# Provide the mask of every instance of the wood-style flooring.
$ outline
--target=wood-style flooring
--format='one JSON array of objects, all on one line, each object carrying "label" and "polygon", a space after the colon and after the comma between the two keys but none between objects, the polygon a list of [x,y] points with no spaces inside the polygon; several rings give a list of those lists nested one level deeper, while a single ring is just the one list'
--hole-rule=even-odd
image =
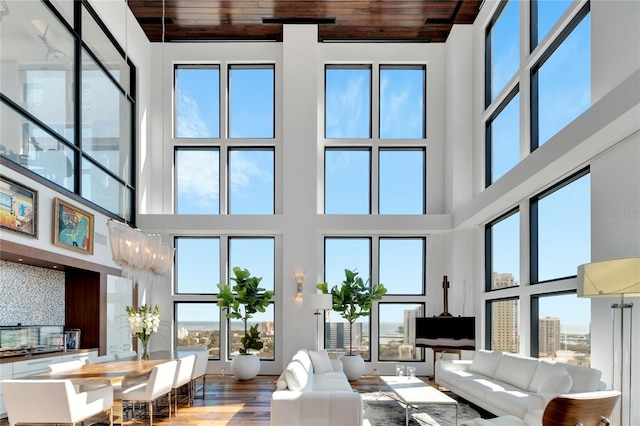
[{"label": "wood-style flooring", "polygon": [[[270,401],[271,395],[275,389],[278,376],[259,376],[252,380],[246,381],[240,381],[229,375],[207,375],[205,394],[206,398],[202,399],[202,389],[197,393],[196,398],[192,406],[180,405],[176,416],[172,415],[171,421],[165,414],[158,417],[154,416],[154,425],[188,426],[247,425],[252,426],[270,426]],[[367,376],[350,383],[354,389],[363,392],[372,392],[377,391],[379,381],[377,376]],[[135,426],[149,424],[149,419],[135,419],[125,421],[122,426]],[[7,418],[0,421],[0,426],[8,426]],[[120,413],[119,405],[115,412]],[[91,423],[86,421],[87,426]]]}]

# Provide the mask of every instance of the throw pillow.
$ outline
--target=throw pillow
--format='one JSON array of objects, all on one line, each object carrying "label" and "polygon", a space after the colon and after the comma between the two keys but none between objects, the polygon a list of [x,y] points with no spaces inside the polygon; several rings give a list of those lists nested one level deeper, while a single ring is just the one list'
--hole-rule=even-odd
[{"label": "throw pillow", "polygon": [[326,350],[322,350],[320,351],[309,351],[309,355],[313,364],[313,368],[315,373],[322,373],[329,372],[333,371],[333,367],[330,359],[328,354]]},{"label": "throw pillow", "polygon": [[563,372],[559,371],[545,378],[538,389],[538,393],[554,393],[561,394],[569,392],[571,389],[573,384],[573,380],[570,374],[566,370]]},{"label": "throw pillow", "polygon": [[282,390],[287,389],[288,386],[287,383],[285,375],[285,372],[283,372],[279,377],[276,384],[277,390]]}]

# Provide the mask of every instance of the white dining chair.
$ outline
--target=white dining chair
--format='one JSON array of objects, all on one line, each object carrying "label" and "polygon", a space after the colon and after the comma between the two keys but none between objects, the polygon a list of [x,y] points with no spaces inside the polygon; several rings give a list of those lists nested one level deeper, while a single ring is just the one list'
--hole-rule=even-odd
[{"label": "white dining chair", "polygon": [[[177,361],[173,360],[158,365],[154,367],[147,381],[139,383],[123,383],[121,394],[123,409],[126,402],[146,402],[148,407],[150,426],[153,426],[153,406],[155,401],[165,396],[168,396],[168,402],[169,420],[171,420],[171,393],[177,366]],[[132,409],[132,415],[135,416],[135,409]]]},{"label": "white dining chair", "polygon": [[65,362],[56,363],[48,365],[49,372],[56,373],[65,372],[78,369],[82,367],[83,363],[79,360],[74,360]]},{"label": "white dining chair", "polygon": [[209,354],[207,350],[205,350],[196,352],[196,357],[192,374],[191,384],[192,392],[191,390],[192,399],[195,399],[195,395],[198,390],[196,386],[199,379],[203,380],[202,381],[202,398],[204,399],[205,395],[206,377],[206,371],[208,363]]},{"label": "white dining chair", "polygon": [[25,423],[68,424],[72,425],[106,412],[109,419],[109,425],[113,425],[113,388],[109,385],[85,392],[77,392],[70,380],[41,379],[37,380],[19,379],[8,379],[2,381],[3,395],[8,417],[9,426],[13,426],[19,423]]},{"label": "white dining chair", "polygon": [[130,350],[128,351],[123,351],[115,353],[115,356],[116,360],[136,359],[138,355],[136,351]]},{"label": "white dining chair", "polygon": [[190,405],[191,399],[191,380],[196,357],[193,355],[189,355],[177,360],[177,365],[172,387],[174,404],[175,406],[174,413],[177,414],[178,398],[178,391],[182,386],[187,386],[187,397],[188,405]]},{"label": "white dining chair", "polygon": [[116,360],[116,358],[114,354],[106,354],[108,355],[103,355],[94,357],[90,357],[86,359],[86,364],[94,364],[107,362],[111,362]]}]

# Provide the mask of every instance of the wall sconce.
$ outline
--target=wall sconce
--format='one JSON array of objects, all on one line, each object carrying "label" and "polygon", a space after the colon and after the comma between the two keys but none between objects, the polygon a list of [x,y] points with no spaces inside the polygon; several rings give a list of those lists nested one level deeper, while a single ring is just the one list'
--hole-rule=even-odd
[{"label": "wall sconce", "polygon": [[295,272],[293,275],[293,279],[295,282],[297,287],[296,296],[296,301],[298,301],[302,300],[302,284],[304,284],[304,278],[305,280],[307,274],[303,271],[304,272]]}]

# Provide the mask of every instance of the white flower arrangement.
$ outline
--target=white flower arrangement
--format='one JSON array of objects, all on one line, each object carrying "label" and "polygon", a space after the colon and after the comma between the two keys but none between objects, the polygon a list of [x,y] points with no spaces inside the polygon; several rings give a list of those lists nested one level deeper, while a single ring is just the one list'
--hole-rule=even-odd
[{"label": "white flower arrangement", "polygon": [[145,343],[148,342],[151,335],[157,332],[160,324],[159,312],[159,308],[157,305],[153,307],[145,305],[143,305],[136,309],[130,305],[125,308],[128,315],[128,322],[131,333]]}]

